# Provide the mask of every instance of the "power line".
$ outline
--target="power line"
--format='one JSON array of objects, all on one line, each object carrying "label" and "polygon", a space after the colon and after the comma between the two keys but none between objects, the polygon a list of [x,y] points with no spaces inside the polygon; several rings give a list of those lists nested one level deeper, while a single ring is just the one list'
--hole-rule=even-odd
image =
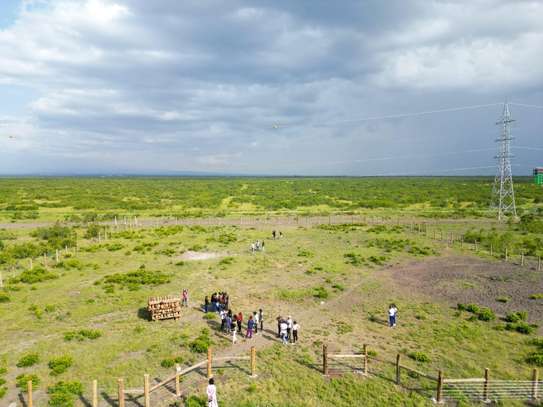
[{"label": "power line", "polygon": [[537,105],[528,104],[518,103],[510,103],[510,105],[512,105],[524,107],[536,108],[543,109],[543,106]]}]

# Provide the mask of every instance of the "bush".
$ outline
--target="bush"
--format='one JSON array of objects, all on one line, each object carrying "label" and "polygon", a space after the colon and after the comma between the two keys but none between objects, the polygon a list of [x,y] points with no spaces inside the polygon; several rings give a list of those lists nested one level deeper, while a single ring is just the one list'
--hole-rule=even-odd
[{"label": "bush", "polygon": [[140,288],[140,286],[147,285],[158,285],[171,282],[169,276],[160,271],[148,271],[141,267],[139,270],[127,273],[117,273],[106,276],[98,282],[102,282],[107,286],[111,286],[115,284],[123,288],[127,288],[130,290],[136,290]]},{"label": "bush", "polygon": [[528,335],[534,333],[537,326],[531,325],[523,321],[518,321],[520,322],[512,323],[507,323],[505,329],[511,331],[515,331],[519,333]]},{"label": "bush", "polygon": [[63,338],[67,341],[77,340],[78,341],[82,341],[86,339],[94,340],[102,336],[101,332],[99,330],[87,329],[81,329],[83,330],[75,331],[70,331],[65,333]]},{"label": "bush", "polygon": [[411,352],[407,354],[408,357],[418,362],[425,363],[429,362],[431,360],[430,359],[426,354],[422,352],[417,351],[415,352]]},{"label": "bush", "polygon": [[23,390],[21,391],[26,391],[28,381],[32,381],[33,388],[35,388],[39,385],[40,381],[40,379],[34,374],[21,374],[16,377],[16,387],[17,387]]},{"label": "bush", "polygon": [[512,323],[516,323],[522,321],[526,321],[528,317],[528,313],[525,311],[516,311],[518,312],[513,312],[506,315],[505,320],[506,321]]},{"label": "bush", "polygon": [[497,302],[506,303],[510,301],[510,298],[508,297],[497,297],[496,300]]},{"label": "bush", "polygon": [[543,353],[541,352],[533,352],[526,357],[526,362],[532,365],[543,367]]},{"label": "bush", "polygon": [[83,393],[83,385],[79,382],[63,382],[61,381],[52,386],[48,388],[47,393],[50,395],[48,405],[55,407],[73,407],[76,400],[76,396],[81,396]]},{"label": "bush", "polygon": [[533,300],[543,299],[543,293],[539,293],[535,294],[531,294],[529,298]]},{"label": "bush", "polygon": [[315,288],[314,289],[313,297],[320,299],[327,299],[329,296],[329,294],[325,287],[320,286]]},{"label": "bush", "polygon": [[21,273],[19,277],[14,278],[10,279],[10,283],[16,283],[21,282],[27,284],[33,284],[45,281],[60,278],[56,273],[53,273],[40,266],[36,266],[31,270],[26,270]]},{"label": "bush", "polygon": [[161,361],[161,366],[165,368],[170,368],[174,366],[175,364],[175,360],[170,358],[169,359],[165,359]]},{"label": "bush", "polygon": [[1,293],[0,294],[0,303],[5,303],[10,302],[10,298],[7,294]]},{"label": "bush", "polygon": [[482,321],[490,321],[495,319],[495,313],[489,308],[481,308],[479,312],[477,314],[477,318]]},{"label": "bush", "polygon": [[350,252],[352,253],[348,253],[344,254],[345,262],[354,266],[360,266],[364,265],[365,261],[363,257],[362,257],[358,254],[354,253]]},{"label": "bush", "polygon": [[29,367],[39,363],[39,358],[38,354],[31,353],[33,354],[28,354],[23,356],[19,360],[16,365],[18,367]]},{"label": "bush", "polygon": [[199,336],[191,342],[189,344],[189,348],[192,352],[199,353],[206,353],[212,342],[209,336],[209,331],[207,328],[203,328]]},{"label": "bush", "polygon": [[53,359],[49,361],[48,366],[51,370],[51,375],[56,376],[61,374],[65,372],[68,368],[72,366],[73,362],[73,360],[70,356],[64,355],[66,356],[61,356]]}]

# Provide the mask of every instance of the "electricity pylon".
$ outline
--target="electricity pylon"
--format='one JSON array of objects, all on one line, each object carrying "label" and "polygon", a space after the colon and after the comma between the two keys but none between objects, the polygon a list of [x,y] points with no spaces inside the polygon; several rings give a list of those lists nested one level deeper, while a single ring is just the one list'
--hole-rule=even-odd
[{"label": "electricity pylon", "polygon": [[514,120],[512,120],[508,102],[505,102],[503,110],[502,119],[495,124],[502,126],[501,136],[496,141],[498,144],[498,153],[495,157],[498,161],[498,166],[493,188],[492,199],[492,207],[498,211],[498,220],[502,220],[507,214],[517,217],[513,182],[512,178],[511,159],[513,156],[510,152],[510,143],[513,138],[511,135],[511,124]]}]

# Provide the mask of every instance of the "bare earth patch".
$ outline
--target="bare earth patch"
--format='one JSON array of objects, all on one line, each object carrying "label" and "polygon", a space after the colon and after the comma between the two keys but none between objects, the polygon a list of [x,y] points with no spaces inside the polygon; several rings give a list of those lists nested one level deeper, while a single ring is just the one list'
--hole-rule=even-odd
[{"label": "bare earth patch", "polygon": [[224,257],[227,255],[223,253],[213,252],[202,252],[190,251],[186,251],[186,252],[182,254],[179,258],[179,259],[189,261],[194,261],[214,259]]},{"label": "bare earth patch", "polygon": [[[543,273],[509,263],[497,261],[490,261],[472,256],[458,256],[454,255],[436,258],[410,263],[389,269],[390,276],[401,290],[426,295],[436,301],[445,302],[453,306],[459,303],[473,303],[492,308],[498,315],[504,315],[513,311],[528,311],[530,322],[543,323],[543,299],[529,299],[532,294],[543,293]],[[507,302],[501,302],[497,299],[507,299]]]}]

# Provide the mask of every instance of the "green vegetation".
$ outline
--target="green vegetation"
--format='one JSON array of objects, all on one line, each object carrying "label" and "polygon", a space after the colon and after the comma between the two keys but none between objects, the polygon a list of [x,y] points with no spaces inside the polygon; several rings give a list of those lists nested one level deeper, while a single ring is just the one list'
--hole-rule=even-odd
[{"label": "green vegetation", "polygon": [[26,270],[21,273],[18,277],[14,277],[10,279],[10,283],[17,283],[34,284],[45,281],[59,278],[58,274],[51,272],[40,266],[37,266],[32,269]]},{"label": "green vegetation", "polygon": [[103,284],[105,288],[115,286],[122,288],[126,288],[130,290],[136,290],[146,285],[154,286],[168,283],[170,280],[169,276],[162,272],[158,271],[148,271],[141,267],[139,270],[126,273],[117,273],[105,276],[103,279],[96,282]]},{"label": "green vegetation", "polygon": [[212,341],[210,337],[210,333],[209,329],[205,328],[201,330],[201,331],[199,336],[189,343],[189,348],[192,352],[199,353],[203,353],[207,352],[207,349],[212,345]]},{"label": "green vegetation", "polygon": [[15,366],[20,367],[29,367],[39,363],[39,358],[38,354],[32,353],[33,354],[28,354],[21,357]]},{"label": "green vegetation", "polygon": [[70,407],[74,406],[77,396],[81,396],[83,393],[83,385],[79,382],[62,382],[62,381],[55,384],[54,386],[48,387],[47,392],[50,396],[49,400],[48,405],[54,407]]},{"label": "green vegetation", "polygon": [[49,361],[48,366],[51,370],[50,374],[54,376],[60,375],[65,372],[68,368],[72,366],[73,360],[71,356],[64,355],[64,356],[57,357]]},{"label": "green vegetation", "polygon": [[406,355],[413,360],[418,361],[416,362],[426,363],[430,362],[430,358],[424,352],[418,351],[414,351],[416,352],[410,352]]},{"label": "green vegetation", "polygon": [[77,340],[78,341],[82,341],[86,339],[93,340],[98,338],[102,336],[102,334],[99,330],[87,329],[82,329],[78,331],[70,331],[65,333],[63,338],[67,341]]}]

